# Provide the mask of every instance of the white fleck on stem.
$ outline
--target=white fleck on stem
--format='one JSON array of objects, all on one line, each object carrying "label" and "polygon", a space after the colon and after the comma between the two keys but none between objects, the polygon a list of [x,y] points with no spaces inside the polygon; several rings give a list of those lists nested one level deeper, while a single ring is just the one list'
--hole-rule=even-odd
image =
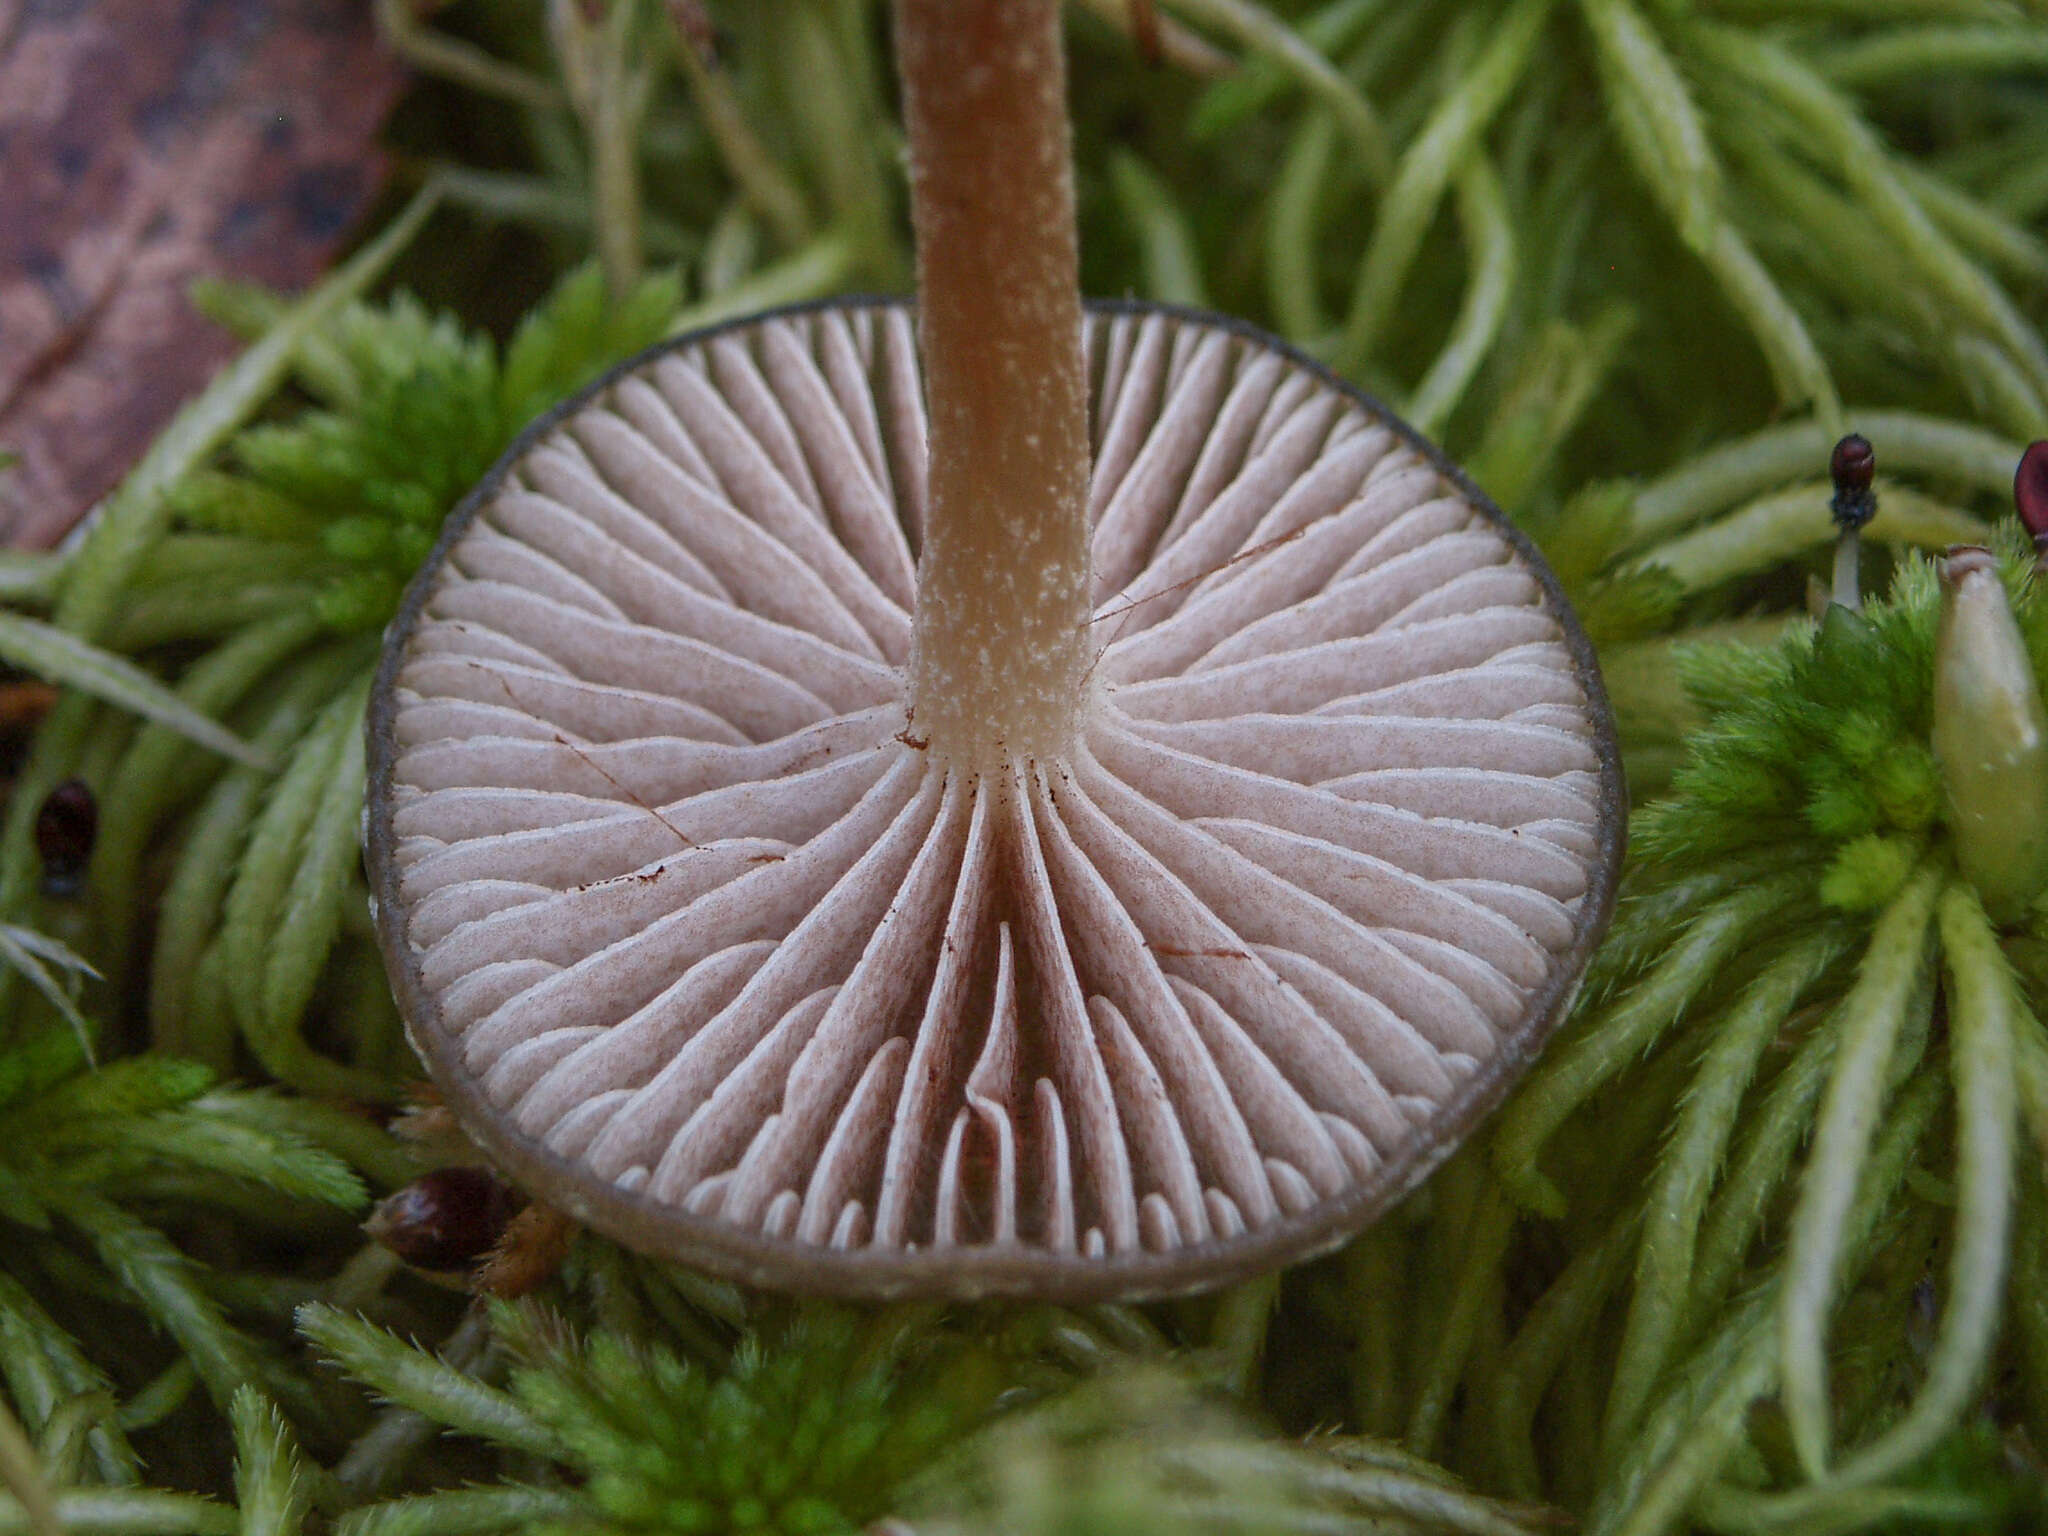
[{"label": "white fleck on stem", "polygon": [[921,556],[911,691],[917,732],[942,756],[975,765],[1060,754],[1071,744],[1087,668],[1087,380],[1082,345],[1074,206],[1058,0],[899,0],[898,24],[918,261],[920,329],[930,415],[930,504]]}]

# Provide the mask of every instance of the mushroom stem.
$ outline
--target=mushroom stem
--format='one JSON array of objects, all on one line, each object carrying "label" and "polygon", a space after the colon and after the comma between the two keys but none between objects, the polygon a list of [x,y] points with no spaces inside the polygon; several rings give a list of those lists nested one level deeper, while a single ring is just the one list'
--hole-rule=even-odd
[{"label": "mushroom stem", "polygon": [[898,0],[897,48],[904,94],[918,268],[920,330],[930,421],[928,510],[924,522],[911,683],[914,729],[941,756],[977,767],[1060,753],[1071,743],[1088,668],[1087,377],[1082,345],[1076,232],[1058,0]]}]

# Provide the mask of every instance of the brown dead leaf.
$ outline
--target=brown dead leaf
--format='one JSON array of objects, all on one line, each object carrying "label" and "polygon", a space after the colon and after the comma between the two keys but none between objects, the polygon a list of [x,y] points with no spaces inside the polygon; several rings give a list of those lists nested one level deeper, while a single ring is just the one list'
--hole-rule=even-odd
[{"label": "brown dead leaf", "polygon": [[193,278],[210,274],[296,289],[327,265],[380,182],[384,168],[373,139],[402,82],[360,0],[0,0],[0,447],[19,454],[19,463],[0,473],[0,543],[50,545],[121,477],[168,418],[236,350],[234,340],[191,308],[186,295]]}]

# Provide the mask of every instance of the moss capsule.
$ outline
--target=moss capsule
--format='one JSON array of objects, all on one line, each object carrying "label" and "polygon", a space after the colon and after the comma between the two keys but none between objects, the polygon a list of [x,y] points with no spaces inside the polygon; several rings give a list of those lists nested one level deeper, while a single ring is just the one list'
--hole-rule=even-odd
[{"label": "moss capsule", "polygon": [[89,786],[75,777],[55,786],[39,807],[34,826],[35,842],[43,863],[42,889],[45,895],[66,900],[83,894],[87,866],[96,841],[98,817],[97,803]]},{"label": "moss capsule", "polygon": [[499,1242],[518,1207],[518,1196],[488,1169],[471,1166],[454,1166],[431,1171],[384,1199],[365,1224],[366,1232],[408,1264],[427,1270],[461,1269],[482,1258]]},{"label": "moss capsule", "polygon": [[1952,551],[1942,566],[1942,608],[1937,641],[1932,743],[1941,768],[1959,867],[1996,921],[2012,921],[2048,883],[2048,730],[2036,681],[1993,556],[1986,550],[1966,547]]},{"label": "moss capsule", "polygon": [[2048,439],[2031,443],[2019,461],[2014,480],[2014,498],[2015,508],[2023,526],[2033,541],[2038,556],[2048,561]]}]

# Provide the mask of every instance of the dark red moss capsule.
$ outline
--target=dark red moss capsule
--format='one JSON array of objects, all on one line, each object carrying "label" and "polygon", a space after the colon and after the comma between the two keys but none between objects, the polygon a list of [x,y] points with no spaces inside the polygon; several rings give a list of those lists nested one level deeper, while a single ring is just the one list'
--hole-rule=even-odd
[{"label": "dark red moss capsule", "polygon": [[1831,454],[1830,473],[1837,491],[1860,491],[1869,489],[1874,477],[1874,450],[1868,440],[1859,434],[1851,434],[1842,438],[1835,446]]},{"label": "dark red moss capsule", "polygon": [[75,898],[83,892],[86,869],[97,837],[97,803],[89,786],[80,779],[69,779],[52,789],[38,810],[34,828],[36,846],[43,863],[42,891],[50,897]]},{"label": "dark red moss capsule", "polygon": [[2048,554],[2048,439],[2031,443],[2021,457],[2015,475],[2013,493],[2016,512],[2038,550]]},{"label": "dark red moss capsule", "polygon": [[1849,529],[1860,529],[1875,515],[1877,504],[1873,488],[1875,464],[1874,451],[1869,441],[1858,433],[1841,438],[1831,453],[1830,471],[1835,493],[1830,505],[1836,525]]},{"label": "dark red moss capsule", "polygon": [[455,1166],[432,1171],[393,1193],[378,1205],[364,1225],[366,1232],[408,1264],[426,1270],[453,1270],[467,1267],[489,1253],[502,1237],[520,1203],[515,1191],[485,1167]]}]

